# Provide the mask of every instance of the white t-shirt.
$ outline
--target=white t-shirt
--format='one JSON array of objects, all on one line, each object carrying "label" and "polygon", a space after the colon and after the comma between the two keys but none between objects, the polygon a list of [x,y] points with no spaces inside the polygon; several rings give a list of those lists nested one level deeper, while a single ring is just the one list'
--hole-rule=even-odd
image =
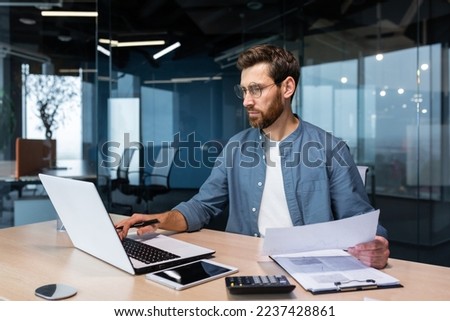
[{"label": "white t-shirt", "polygon": [[266,176],[258,222],[259,231],[262,237],[265,235],[266,228],[285,227],[292,227],[293,225],[289,212],[286,199],[282,174],[279,144],[281,142],[275,141],[269,141],[266,150]]}]

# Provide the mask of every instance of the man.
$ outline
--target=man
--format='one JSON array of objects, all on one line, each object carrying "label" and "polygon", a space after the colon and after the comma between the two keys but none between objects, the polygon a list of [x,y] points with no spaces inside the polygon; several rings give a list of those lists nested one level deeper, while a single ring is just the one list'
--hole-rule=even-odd
[{"label": "man", "polygon": [[[344,218],[365,213],[373,210],[353,159],[346,144],[323,130],[302,120],[292,112],[291,103],[300,77],[300,66],[294,56],[284,49],[270,45],[258,45],[243,52],[238,59],[237,66],[241,72],[241,83],[234,88],[237,96],[243,100],[243,105],[247,112],[251,127],[233,136],[224,148],[209,176],[195,196],[187,202],[183,202],[170,211],[153,215],[136,214],[116,225],[124,227],[119,233],[120,237],[125,237],[131,224],[158,217],[160,223],[138,229],[138,235],[160,228],[177,231],[191,231],[201,229],[211,218],[222,214],[224,209],[229,205],[229,215],[226,231],[263,237],[267,227],[285,227],[316,223]],[[375,268],[385,268],[390,253],[385,228],[378,226],[376,238],[370,242],[357,245],[347,251],[364,263]]]}]

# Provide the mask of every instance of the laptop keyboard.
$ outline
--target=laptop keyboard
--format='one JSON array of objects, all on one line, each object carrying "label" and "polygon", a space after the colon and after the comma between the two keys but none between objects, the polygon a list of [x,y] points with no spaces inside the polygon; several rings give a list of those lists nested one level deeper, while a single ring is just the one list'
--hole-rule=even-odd
[{"label": "laptop keyboard", "polygon": [[127,254],[131,257],[147,264],[164,261],[176,258],[179,258],[179,256],[169,252],[156,248],[152,246],[129,238],[125,238],[122,242],[123,245]]}]

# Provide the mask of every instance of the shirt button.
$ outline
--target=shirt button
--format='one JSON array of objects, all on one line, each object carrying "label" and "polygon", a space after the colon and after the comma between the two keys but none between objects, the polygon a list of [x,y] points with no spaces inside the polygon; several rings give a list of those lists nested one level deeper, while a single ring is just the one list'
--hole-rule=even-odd
[{"label": "shirt button", "polygon": [[258,233],[254,233],[254,237],[259,237]]},{"label": "shirt button", "polygon": [[256,212],[256,208],[252,208],[252,212]]},{"label": "shirt button", "polygon": [[261,187],[262,186],[262,182],[258,182],[258,186]]}]

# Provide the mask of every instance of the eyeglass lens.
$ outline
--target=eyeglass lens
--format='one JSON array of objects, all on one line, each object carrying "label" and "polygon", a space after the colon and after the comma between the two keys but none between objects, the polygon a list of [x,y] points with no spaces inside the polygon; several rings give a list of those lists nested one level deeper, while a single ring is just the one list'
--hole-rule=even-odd
[{"label": "eyeglass lens", "polygon": [[248,88],[243,87],[239,85],[235,85],[234,88],[236,94],[238,98],[243,99],[244,99],[248,91],[252,97],[257,98],[261,96],[262,90],[261,86],[260,85],[255,83],[251,83],[248,87]]}]

